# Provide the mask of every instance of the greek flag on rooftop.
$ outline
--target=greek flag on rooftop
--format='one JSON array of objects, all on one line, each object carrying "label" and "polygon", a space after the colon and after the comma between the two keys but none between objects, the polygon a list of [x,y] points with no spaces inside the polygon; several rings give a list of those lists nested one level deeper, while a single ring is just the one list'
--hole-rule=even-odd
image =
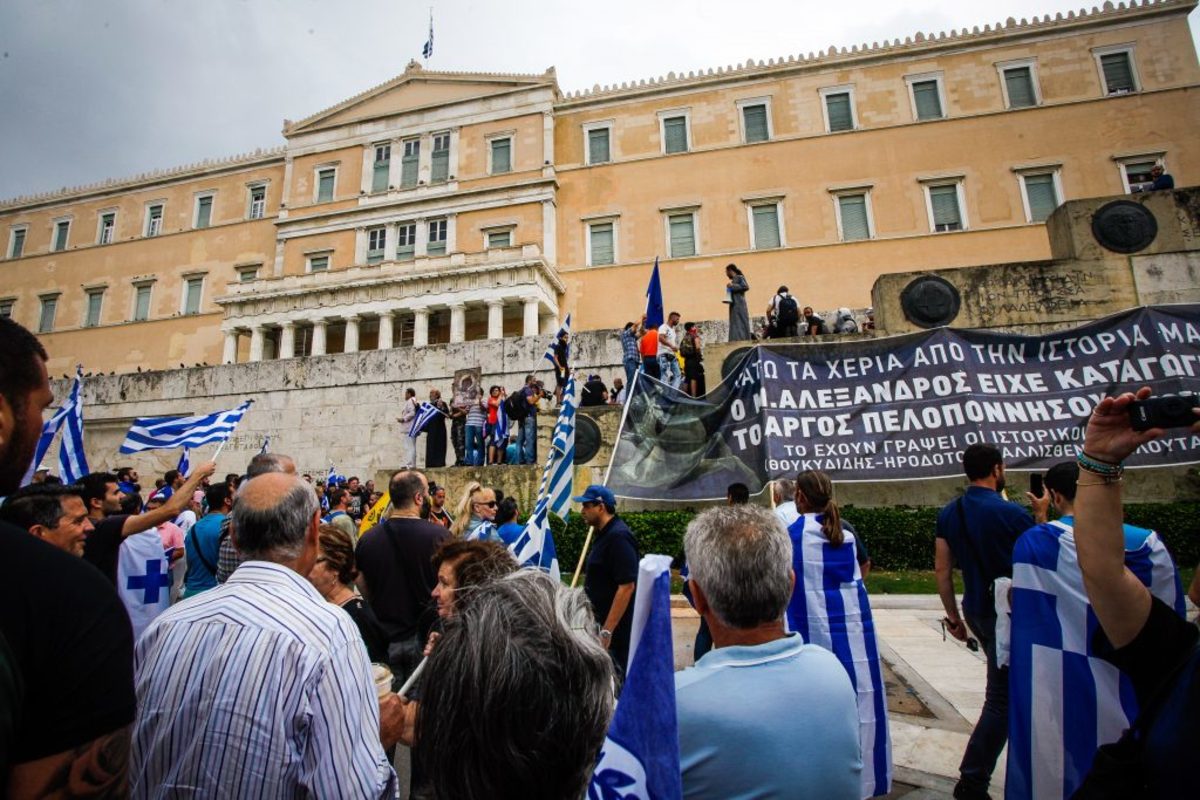
[{"label": "greek flag on rooftop", "polygon": [[423,401],[420,405],[408,431],[408,436],[415,439],[422,431],[426,424],[437,415],[443,413],[427,401]]},{"label": "greek flag on rooftop", "polygon": [[202,416],[180,417],[152,417],[136,418],[120,448],[120,453],[131,453],[156,449],[171,449],[179,447],[194,448],[204,444],[224,441],[229,438],[253,401],[248,400],[236,408]]},{"label": "greek flag on rooftop", "polygon": [[564,388],[559,416],[555,426],[535,508],[523,532],[509,547],[517,561],[524,566],[538,566],[557,579],[561,574],[548,517],[551,511],[565,520],[569,512],[573,480],[575,444],[576,387],[573,373]]},{"label": "greek flag on rooftop", "polygon": [[570,334],[571,318],[571,314],[568,314],[564,322],[552,339],[544,353],[544,357],[550,364],[552,368],[554,365],[554,347],[561,336],[565,333]]},{"label": "greek flag on rooftop", "polygon": [[75,380],[67,399],[55,414],[44,423],[31,465],[21,485],[28,484],[51,446],[54,437],[61,428],[64,432],[60,443],[59,474],[64,483],[75,483],[89,472],[84,450],[81,390],[82,382],[82,366],[78,365]]}]

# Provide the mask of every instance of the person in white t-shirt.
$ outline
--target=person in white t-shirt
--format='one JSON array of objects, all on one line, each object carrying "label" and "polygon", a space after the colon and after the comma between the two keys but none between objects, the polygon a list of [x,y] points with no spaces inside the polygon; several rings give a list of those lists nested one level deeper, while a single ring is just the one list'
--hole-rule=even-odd
[{"label": "person in white t-shirt", "polygon": [[800,516],[794,500],[795,492],[795,485],[793,481],[786,479],[773,480],[772,487],[775,513],[782,522],[785,528],[789,528]]},{"label": "person in white t-shirt", "polygon": [[202,504],[204,500],[204,490],[196,490],[193,494],[192,498],[185,510],[178,515],[174,521],[174,524],[179,527],[184,534],[196,523],[202,509]]},{"label": "person in white t-shirt", "polygon": [[668,316],[667,321],[658,328],[659,337],[657,354],[662,382],[667,384],[674,388],[678,388],[682,380],[682,376],[677,354],[678,350],[678,342],[676,328],[682,315],[677,312],[671,312]]}]

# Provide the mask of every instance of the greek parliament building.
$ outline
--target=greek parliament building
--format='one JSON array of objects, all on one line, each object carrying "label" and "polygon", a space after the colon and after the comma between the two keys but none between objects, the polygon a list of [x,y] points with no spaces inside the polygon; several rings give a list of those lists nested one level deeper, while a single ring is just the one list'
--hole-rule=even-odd
[{"label": "greek parliament building", "polygon": [[883,273],[1050,258],[1044,220],[1063,200],[1123,193],[1147,187],[1151,166],[1161,163],[1180,185],[1196,182],[1200,167],[1200,71],[1187,20],[1195,0],[1160,0],[1001,23],[742,63],[563,93],[553,68],[540,75],[434,72],[412,63],[394,79],[282,128],[283,147],[0,203],[0,312],[39,332],[51,355],[51,374],[68,372],[77,361],[98,372],[127,372],[545,334],[572,312],[576,331],[618,327],[640,313],[651,263],[659,256],[667,305],[693,320],[724,318],[724,265],[736,261],[749,276],[751,313],[760,313],[780,283],[817,310],[868,306],[873,284]]}]

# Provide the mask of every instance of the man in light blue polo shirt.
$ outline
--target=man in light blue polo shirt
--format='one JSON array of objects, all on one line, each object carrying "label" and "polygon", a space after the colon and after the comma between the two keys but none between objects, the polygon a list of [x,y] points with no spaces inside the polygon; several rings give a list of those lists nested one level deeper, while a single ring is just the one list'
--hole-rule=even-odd
[{"label": "man in light blue polo shirt", "polygon": [[845,670],[833,654],[817,645],[805,645],[797,633],[785,633],[784,616],[795,583],[790,539],[775,514],[754,505],[715,507],[697,516],[687,528],[685,547],[695,608],[708,623],[715,647],[691,668],[676,674],[676,697],[684,796],[690,798],[746,798],[772,796],[821,800],[859,800],[861,762],[856,695]]}]

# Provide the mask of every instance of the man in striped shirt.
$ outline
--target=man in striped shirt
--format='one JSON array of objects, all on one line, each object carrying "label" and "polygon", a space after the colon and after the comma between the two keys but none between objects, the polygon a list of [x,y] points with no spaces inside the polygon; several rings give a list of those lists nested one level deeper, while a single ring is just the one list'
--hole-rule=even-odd
[{"label": "man in striped shirt", "polygon": [[241,487],[231,520],[237,547],[246,559],[226,583],[174,607],[157,618],[138,642],[135,657],[138,708],[131,759],[131,791],[133,797],[200,796],[392,798],[397,779],[383,749],[395,742],[400,702],[393,694],[383,699],[384,730],[367,654],[355,624],[344,611],[325,602],[305,578],[317,559],[319,511],[314,489],[293,474],[269,473],[252,479]]}]

